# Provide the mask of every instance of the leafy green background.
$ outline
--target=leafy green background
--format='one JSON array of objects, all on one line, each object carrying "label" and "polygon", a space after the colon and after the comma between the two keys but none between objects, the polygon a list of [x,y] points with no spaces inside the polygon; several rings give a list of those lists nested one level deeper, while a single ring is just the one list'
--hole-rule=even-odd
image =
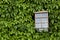
[{"label": "leafy green background", "polygon": [[[60,38],[60,0],[0,0],[0,40],[59,40]],[[34,27],[34,12],[41,11],[42,10],[47,10],[49,14],[49,32],[37,32]]]}]

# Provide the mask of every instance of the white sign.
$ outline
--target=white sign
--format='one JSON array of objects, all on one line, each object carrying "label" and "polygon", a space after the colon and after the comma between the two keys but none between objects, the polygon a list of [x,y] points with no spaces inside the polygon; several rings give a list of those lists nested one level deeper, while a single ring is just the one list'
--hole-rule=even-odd
[{"label": "white sign", "polygon": [[35,28],[39,29],[39,32],[41,29],[41,31],[45,29],[47,32],[48,26],[48,13],[46,12],[40,12],[42,13],[38,12],[36,13],[35,14]]}]

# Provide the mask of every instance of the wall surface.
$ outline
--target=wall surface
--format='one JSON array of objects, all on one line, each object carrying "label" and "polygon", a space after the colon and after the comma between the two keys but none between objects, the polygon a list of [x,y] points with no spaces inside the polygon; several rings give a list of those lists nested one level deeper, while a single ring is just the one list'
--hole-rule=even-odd
[{"label": "wall surface", "polygon": [[[0,0],[0,40],[59,40],[60,38],[60,0]],[[41,11],[41,10],[45,10],[48,11],[49,15],[49,32],[41,32],[41,33],[36,31],[34,28],[34,12]]]}]

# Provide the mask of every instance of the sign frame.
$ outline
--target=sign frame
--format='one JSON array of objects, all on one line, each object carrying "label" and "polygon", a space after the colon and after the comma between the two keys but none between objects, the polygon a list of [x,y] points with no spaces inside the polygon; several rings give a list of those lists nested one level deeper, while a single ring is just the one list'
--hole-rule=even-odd
[{"label": "sign frame", "polygon": [[[47,21],[48,25],[47,24],[48,27],[44,28],[36,28],[36,21],[35,23],[35,27],[38,31],[42,32],[40,31],[48,31],[48,30],[49,26],[48,14],[48,11],[41,11],[39,12],[34,12],[35,14],[34,13],[35,17],[35,22],[36,20],[36,14],[45,14],[46,12],[47,16],[48,17],[44,17],[42,18],[47,18],[47,20],[48,22]],[[42,23],[41,22],[41,27],[42,27]]]}]

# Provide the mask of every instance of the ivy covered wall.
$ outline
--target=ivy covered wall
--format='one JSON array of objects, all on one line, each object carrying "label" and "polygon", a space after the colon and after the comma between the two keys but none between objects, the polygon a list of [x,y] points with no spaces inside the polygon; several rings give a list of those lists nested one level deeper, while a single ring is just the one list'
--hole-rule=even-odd
[{"label": "ivy covered wall", "polygon": [[[0,0],[0,40],[59,40],[60,38],[60,0]],[[49,30],[51,31],[47,32],[41,32],[41,33],[36,31],[34,28],[34,23],[35,25],[34,21],[34,17],[32,16],[34,16],[34,12],[41,11],[41,10],[45,10],[48,11],[49,15]]]}]

